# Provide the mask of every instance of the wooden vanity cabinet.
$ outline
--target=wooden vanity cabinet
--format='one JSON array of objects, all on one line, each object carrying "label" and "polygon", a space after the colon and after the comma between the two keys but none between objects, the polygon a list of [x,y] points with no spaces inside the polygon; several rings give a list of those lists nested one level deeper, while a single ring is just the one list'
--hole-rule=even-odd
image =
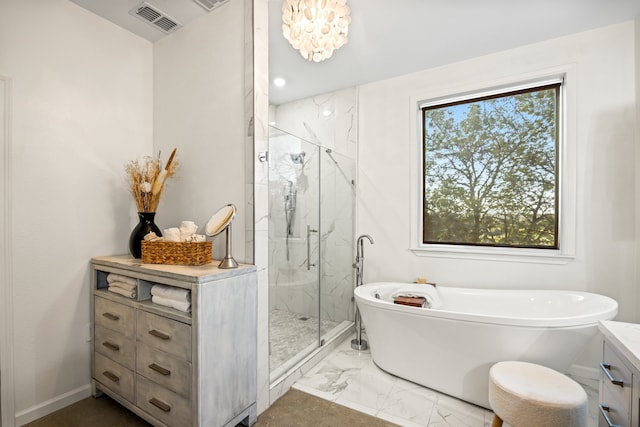
[{"label": "wooden vanity cabinet", "polygon": [[[173,427],[218,426],[235,427],[239,422],[252,426],[256,420],[257,374],[256,370],[257,284],[255,266],[244,266],[231,270],[218,269],[214,264],[194,267],[144,264],[128,256],[94,258],[91,263],[93,328],[92,353],[92,390],[95,397],[103,392],[155,426]],[[155,283],[191,290],[191,313],[184,312],[152,303],[150,291]],[[108,291],[107,276],[110,272],[135,279],[138,287],[136,299],[130,299]]]},{"label": "wooden vanity cabinet", "polygon": [[598,407],[599,417],[598,427],[627,426],[640,426],[640,372],[623,354],[617,343],[605,338],[603,342],[603,356],[600,365],[601,372]]}]

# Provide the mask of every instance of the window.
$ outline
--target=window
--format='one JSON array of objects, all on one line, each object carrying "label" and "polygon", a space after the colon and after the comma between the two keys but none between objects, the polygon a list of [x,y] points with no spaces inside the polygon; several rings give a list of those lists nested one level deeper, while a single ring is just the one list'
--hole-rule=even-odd
[{"label": "window", "polygon": [[422,116],[422,167],[423,189],[422,214],[422,244],[461,245],[548,249],[559,249],[559,170],[561,79],[488,93],[424,103],[420,105]]}]

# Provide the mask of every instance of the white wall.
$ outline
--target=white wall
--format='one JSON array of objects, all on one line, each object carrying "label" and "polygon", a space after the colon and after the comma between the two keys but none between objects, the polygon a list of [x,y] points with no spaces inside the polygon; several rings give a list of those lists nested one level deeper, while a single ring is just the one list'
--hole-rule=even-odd
[{"label": "white wall", "polygon": [[[635,147],[640,147],[640,16],[635,19],[635,85],[636,107]],[[640,213],[640,149],[636,148],[635,153],[635,163],[636,167],[635,180],[636,191],[635,208],[636,213]],[[636,272],[637,282],[640,282],[640,215],[636,215]],[[640,292],[638,292],[635,299],[638,308],[640,306]]]},{"label": "white wall", "polygon": [[152,47],[150,43],[119,28],[66,0],[29,1],[3,0],[0,9],[0,74],[12,78],[12,204],[13,282],[8,284],[13,297],[15,405],[18,426],[89,393],[90,359],[88,336],[90,298],[89,261],[91,256],[127,252],[127,240],[135,220],[133,206],[126,187],[124,164],[139,154],[152,151]]},{"label": "white wall", "polygon": [[10,155],[9,130],[9,111],[11,87],[11,80],[0,75],[0,187],[2,194],[0,201],[0,299],[4,304],[0,318],[0,426],[13,424],[14,401],[13,396],[13,359],[8,339],[13,335],[13,322],[12,295],[9,291],[9,285],[12,276],[10,259],[11,243],[8,238],[11,226],[11,217],[9,209],[9,204],[11,195],[10,178],[11,165],[8,160]]},{"label": "white wall", "polygon": [[[198,232],[203,234],[205,225],[214,212],[226,204],[233,203],[239,209],[233,224],[233,255],[239,263],[245,260],[245,180],[244,47],[244,1],[233,0],[196,20],[154,44],[154,149],[161,149],[165,159],[174,147],[178,148],[179,169],[177,175],[169,181],[155,219],[161,229],[179,226],[181,220],[194,220],[200,227]],[[224,257],[225,235],[221,234],[214,239],[214,259]]]},{"label": "white wall", "polygon": [[[444,286],[519,288],[563,288],[601,293],[615,298],[620,304],[619,320],[640,321],[640,314],[637,309],[638,293],[636,222],[639,214],[636,210],[635,151],[636,93],[637,74],[634,57],[639,54],[634,45],[634,21],[552,40],[363,86],[359,89],[359,192],[357,234],[368,233],[375,239],[375,245],[368,249],[365,282],[385,280],[411,281],[422,275]],[[463,86],[526,74],[566,65],[576,69],[577,217],[576,258],[564,265],[419,257],[409,251],[411,202],[410,180],[411,146],[418,143],[416,130],[410,127],[410,98],[421,93],[451,91]]]}]

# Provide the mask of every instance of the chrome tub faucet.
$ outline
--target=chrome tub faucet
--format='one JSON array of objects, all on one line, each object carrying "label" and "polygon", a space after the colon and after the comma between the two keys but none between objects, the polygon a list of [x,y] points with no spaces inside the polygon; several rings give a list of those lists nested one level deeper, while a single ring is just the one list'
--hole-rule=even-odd
[{"label": "chrome tub faucet", "polygon": [[[364,251],[363,247],[365,239],[369,240],[370,244],[375,243],[370,235],[365,234],[358,237],[356,247],[356,255],[355,262],[353,265],[356,271],[356,287],[363,285],[364,267]],[[361,351],[366,350],[368,347],[367,341],[362,339],[362,330],[361,317],[357,306],[356,304],[355,318],[356,338],[351,341],[351,347],[356,350]]]}]

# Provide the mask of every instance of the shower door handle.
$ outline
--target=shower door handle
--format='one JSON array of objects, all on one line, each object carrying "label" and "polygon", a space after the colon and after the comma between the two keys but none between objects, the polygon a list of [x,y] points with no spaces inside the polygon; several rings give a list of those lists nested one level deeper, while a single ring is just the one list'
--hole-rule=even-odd
[{"label": "shower door handle", "polygon": [[317,230],[311,228],[311,226],[307,225],[307,237],[306,235],[307,241],[307,270],[310,270],[311,267],[316,265],[315,264],[311,264],[310,259],[311,250],[310,243],[310,237],[311,233],[317,233]]}]

